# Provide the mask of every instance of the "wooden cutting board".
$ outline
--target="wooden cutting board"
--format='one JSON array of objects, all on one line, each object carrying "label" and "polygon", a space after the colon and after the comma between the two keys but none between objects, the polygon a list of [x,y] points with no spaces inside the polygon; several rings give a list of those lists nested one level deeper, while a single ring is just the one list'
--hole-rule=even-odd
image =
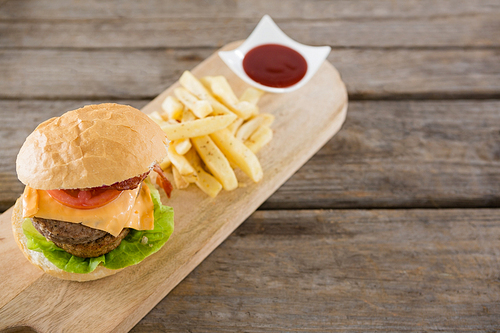
[{"label": "wooden cutting board", "polygon": [[[274,139],[257,154],[264,172],[264,179],[256,184],[245,177],[238,177],[244,186],[230,192],[223,191],[214,199],[207,196],[192,184],[187,190],[174,190],[172,198],[164,202],[173,207],[175,214],[175,230],[171,238],[162,249],[139,264],[128,268],[117,274],[100,280],[82,283],[60,280],[43,273],[26,260],[13,239],[11,229],[11,208],[0,217],[0,330],[18,327],[28,327],[40,332],[121,332],[129,330],[161,300],[297,170],[327,142],[340,128],[345,120],[347,108],[347,95],[345,86],[335,68],[326,61],[309,83],[295,92],[284,94],[265,94],[259,103],[261,112],[272,113],[276,119],[272,126]],[[241,80],[214,54],[191,71],[195,76],[216,75],[225,75],[238,96],[248,86]],[[177,82],[142,109],[146,114],[160,109],[161,102],[177,87]],[[224,46],[224,51],[236,48],[241,42],[237,42]]]}]

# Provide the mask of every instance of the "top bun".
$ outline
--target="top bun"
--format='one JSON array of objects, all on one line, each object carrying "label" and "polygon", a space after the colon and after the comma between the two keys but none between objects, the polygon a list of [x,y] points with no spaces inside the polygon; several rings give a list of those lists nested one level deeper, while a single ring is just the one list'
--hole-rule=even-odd
[{"label": "top bun", "polygon": [[165,134],[158,125],[142,112],[130,106],[108,103],[107,104],[91,105],[66,113],[59,117],[52,118],[42,123],[28,136],[17,157],[16,164],[16,171],[21,182],[30,187],[43,190],[86,188],[113,184],[147,172],[155,162],[161,162],[167,152],[168,141]]}]

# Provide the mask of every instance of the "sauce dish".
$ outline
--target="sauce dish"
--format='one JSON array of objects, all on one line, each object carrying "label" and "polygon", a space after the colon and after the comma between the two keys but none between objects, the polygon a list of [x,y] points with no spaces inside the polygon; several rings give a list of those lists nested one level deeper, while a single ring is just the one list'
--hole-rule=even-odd
[{"label": "sauce dish", "polygon": [[[317,71],[332,49],[328,46],[314,47],[298,43],[286,35],[275,23],[270,16],[265,15],[250,35],[238,48],[228,51],[221,51],[218,53],[220,57],[226,64],[236,75],[249,84],[264,91],[275,93],[284,93],[293,91],[298,89],[307,83]],[[265,44],[279,44],[290,48],[301,54],[305,59],[307,63],[307,70],[303,78],[295,84],[287,87],[272,87],[261,84],[251,79],[246,73],[243,67],[243,60],[248,52],[256,47]]]}]

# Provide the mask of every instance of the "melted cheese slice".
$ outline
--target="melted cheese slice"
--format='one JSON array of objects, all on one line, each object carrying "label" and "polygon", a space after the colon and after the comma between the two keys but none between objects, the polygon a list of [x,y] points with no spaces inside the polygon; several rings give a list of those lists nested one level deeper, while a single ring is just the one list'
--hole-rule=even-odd
[{"label": "melted cheese slice", "polygon": [[81,223],[86,226],[105,231],[116,237],[124,227],[140,230],[152,230],[154,227],[154,217],[153,204],[148,186],[143,186],[133,190],[124,191],[115,200],[104,206],[92,209],[77,209],[66,206],[53,199],[46,191],[34,189],[26,186],[23,196],[23,218],[29,218],[35,216],[40,218],[64,221],[75,223]]}]

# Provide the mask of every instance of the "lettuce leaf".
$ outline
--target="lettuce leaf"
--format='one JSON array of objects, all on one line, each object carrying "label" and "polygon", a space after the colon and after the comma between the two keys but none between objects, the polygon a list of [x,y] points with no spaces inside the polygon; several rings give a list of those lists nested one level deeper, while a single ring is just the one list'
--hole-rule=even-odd
[{"label": "lettuce leaf", "polygon": [[90,273],[100,264],[105,267],[111,269],[119,269],[139,263],[148,256],[158,251],[167,241],[173,232],[174,228],[174,218],[173,209],[162,204],[160,200],[160,195],[158,191],[150,182],[146,181],[145,183],[149,187],[154,207],[154,217],[155,221],[153,230],[139,230],[131,229],[128,235],[125,237],[117,248],[104,255],[94,258],[81,258],[70,254],[57,246],[52,242],[45,239],[33,226],[30,219],[25,219],[22,225],[23,231],[28,240],[27,245],[28,249],[43,253],[45,257],[57,267],[67,272],[76,273]]}]

